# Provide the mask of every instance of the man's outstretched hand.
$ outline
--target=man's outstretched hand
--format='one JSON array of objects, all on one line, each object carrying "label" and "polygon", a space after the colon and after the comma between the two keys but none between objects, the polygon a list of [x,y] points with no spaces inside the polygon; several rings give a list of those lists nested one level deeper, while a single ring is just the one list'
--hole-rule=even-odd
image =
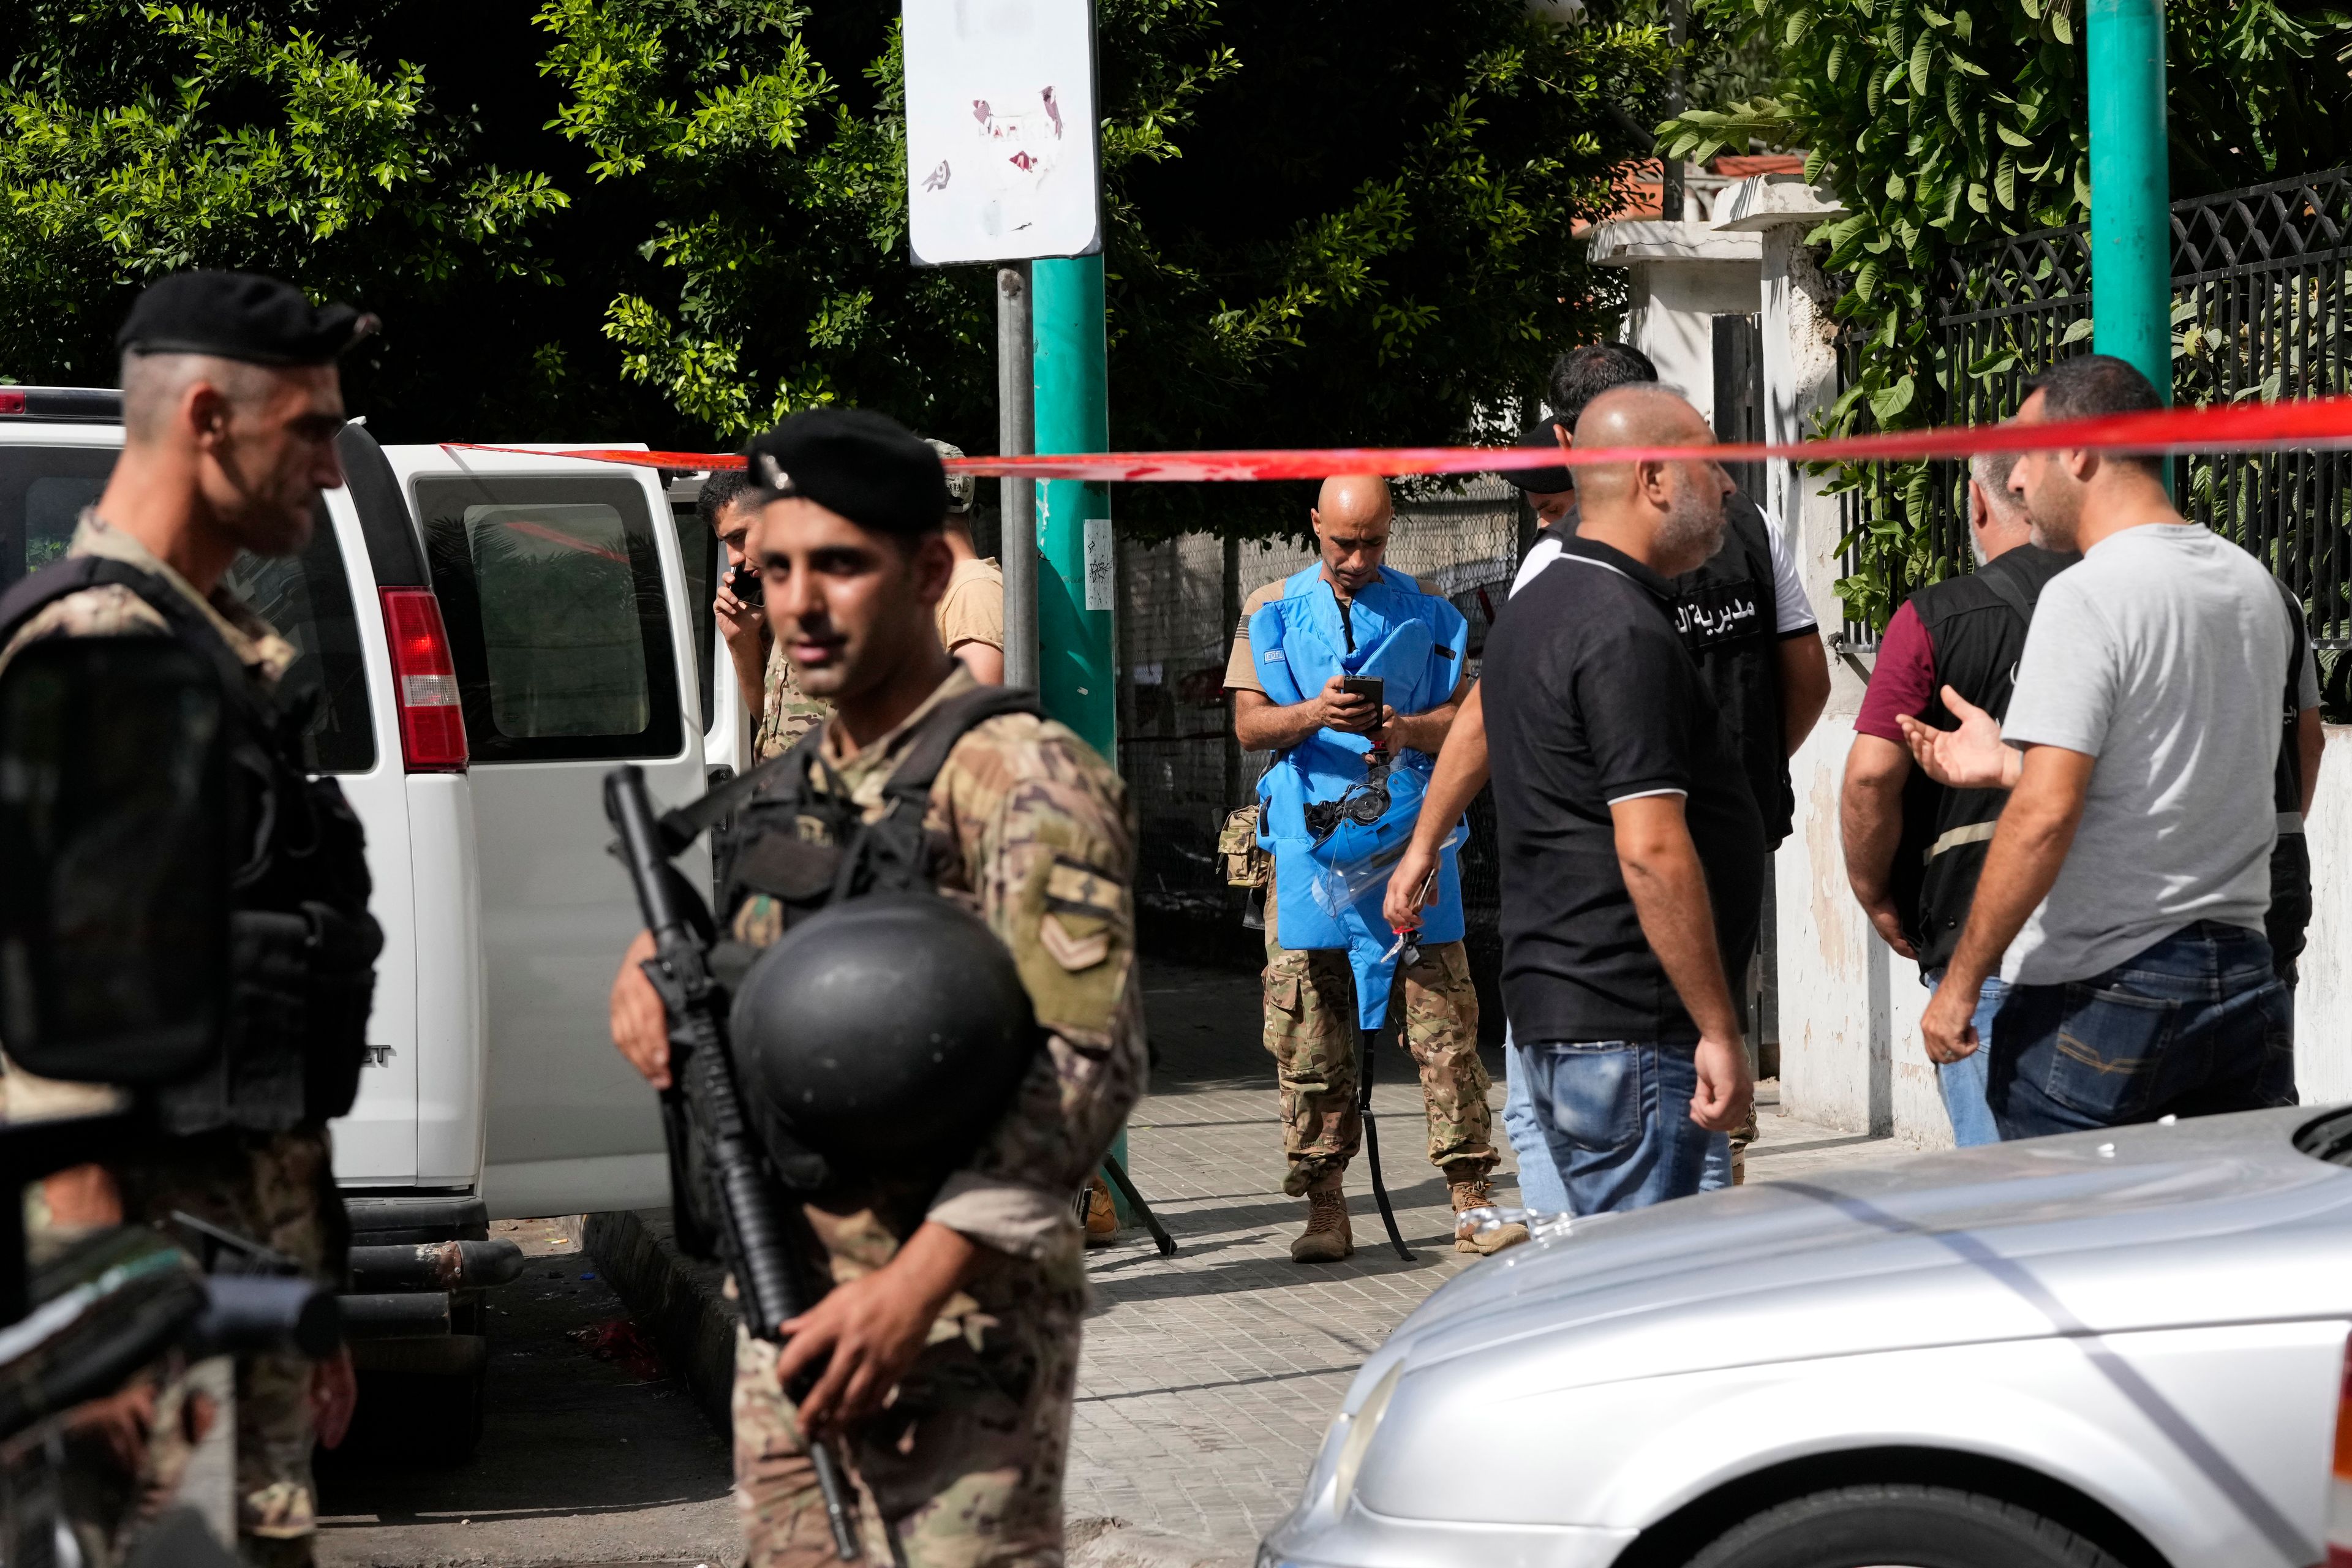
[{"label": "man's outstretched hand", "polygon": [[1961,721],[1955,731],[1937,730],[1909,715],[1898,715],[1898,722],[1918,766],[1938,784],[1958,789],[2013,788],[2022,769],[2019,753],[2002,741],[2001,726],[1988,712],[1969,702],[1948,684],[1940,691],[1945,707]]}]

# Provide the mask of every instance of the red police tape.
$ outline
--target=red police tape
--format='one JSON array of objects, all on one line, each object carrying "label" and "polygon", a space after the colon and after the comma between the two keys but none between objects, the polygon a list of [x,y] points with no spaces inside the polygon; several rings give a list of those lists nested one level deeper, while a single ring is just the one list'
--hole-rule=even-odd
[{"label": "red police tape", "polygon": [[[2136,453],[2207,453],[2352,447],[2352,395],[2269,403],[2238,403],[2029,425],[1954,426],[1780,444],[1722,444],[1703,448],[1708,456],[1726,462],[1783,458],[1803,461],[1884,461],[1969,456],[1979,452],[2087,448]],[[1333,473],[1377,473],[1392,477],[1491,472],[1522,468],[1677,459],[1693,454],[1688,446],[1559,449],[1516,447],[1214,450],[950,458],[950,469],[979,476],[1131,482],[1318,479]],[[448,449],[559,457],[682,470],[741,468],[743,456],[601,448],[570,449],[523,448],[449,442]]]}]

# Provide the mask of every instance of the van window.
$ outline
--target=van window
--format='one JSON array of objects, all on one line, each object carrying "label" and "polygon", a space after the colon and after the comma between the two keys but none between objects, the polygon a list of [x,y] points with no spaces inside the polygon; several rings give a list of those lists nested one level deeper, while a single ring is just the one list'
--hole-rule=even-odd
[{"label": "van window", "polygon": [[355,607],[335,531],[322,501],[316,509],[311,542],[299,556],[268,560],[244,553],[233,563],[223,581],[258,616],[294,644],[299,655],[283,678],[279,698],[287,704],[311,706],[304,738],[306,768],[314,773],[362,773],[373,768],[376,759],[375,737]]},{"label": "van window", "polygon": [[[270,561],[241,555],[224,582],[296,647],[299,657],[287,672],[280,696],[310,710],[305,738],[305,766],[315,773],[360,773],[374,766],[376,750],[356,613],[338,542],[322,500],[315,510],[313,539],[301,556]],[[0,447],[0,588],[65,554],[81,511],[97,500],[115,460],[110,447]]]},{"label": "van window", "polygon": [[688,585],[688,602],[692,613],[691,639],[697,654],[697,677],[701,715],[707,727],[713,712],[714,646],[716,642],[715,579],[720,568],[720,548],[713,530],[702,521],[694,506],[673,504],[672,511]]},{"label": "van window", "polygon": [[668,754],[678,745],[680,714],[663,584],[645,493],[627,480],[595,478],[420,478],[415,481],[431,573],[449,631],[471,749],[478,762],[522,761]]}]

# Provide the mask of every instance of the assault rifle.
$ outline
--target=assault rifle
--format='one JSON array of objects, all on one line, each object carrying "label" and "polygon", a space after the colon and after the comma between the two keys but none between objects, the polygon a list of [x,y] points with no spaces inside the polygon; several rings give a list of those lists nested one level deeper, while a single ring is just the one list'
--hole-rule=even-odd
[{"label": "assault rifle", "polygon": [[[769,1343],[782,1343],[780,1324],[801,1314],[788,1220],[779,1184],[745,1116],[721,1018],[726,995],[710,973],[707,953],[717,934],[709,909],[670,859],[674,850],[648,798],[642,769],[632,763],[605,775],[605,813],[620,837],[614,847],[629,872],[656,953],[642,967],[664,1004],[669,1026],[671,1086],[661,1091],[661,1104],[681,1242],[707,1236],[695,1199],[707,1196],[715,1211],[717,1247],[733,1277],[746,1330]],[[859,1556],[848,1489],[830,1447],[812,1440],[809,1448],[839,1557],[849,1563]]]}]

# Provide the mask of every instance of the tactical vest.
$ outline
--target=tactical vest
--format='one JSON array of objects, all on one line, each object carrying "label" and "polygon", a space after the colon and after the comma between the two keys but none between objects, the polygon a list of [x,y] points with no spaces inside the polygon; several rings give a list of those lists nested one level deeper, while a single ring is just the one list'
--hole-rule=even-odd
[{"label": "tactical vest", "polygon": [[1761,510],[1744,495],[1734,491],[1723,503],[1727,524],[1723,547],[1710,562],[1672,579],[1675,623],[1717,703],[1727,738],[1740,760],[1763,821],[1767,848],[1775,848],[1793,827],[1793,793],[1786,750],[1777,626],[1777,597],[1769,530]]},{"label": "tactical vest", "polygon": [[[1793,826],[1793,786],[1788,765],[1778,647],[1777,597],[1769,527],[1759,508],[1736,490],[1724,500],[1727,526],[1723,547],[1710,562],[1670,580],[1676,628],[1716,702],[1726,736],[1742,765],[1764,826],[1768,850],[1778,847]],[[1548,539],[1564,540],[1575,536],[1578,513],[1572,510],[1561,522],[1538,531],[1529,551]]]},{"label": "tactical vest", "polygon": [[217,1058],[184,1080],[142,1090],[140,1099],[166,1135],[190,1136],[224,1130],[268,1132],[322,1123],[351,1110],[366,1058],[365,1035],[383,932],[367,908],[372,889],[362,826],[334,780],[307,778],[300,755],[310,705],[285,706],[244,666],[210,620],[163,579],[123,562],[78,555],[45,566],[0,596],[0,647],[44,606],[72,594],[108,584],[125,587],[163,617],[172,637],[215,668],[223,692],[238,841],[252,847],[230,880],[232,996]]},{"label": "tactical vest", "polygon": [[[713,973],[730,985],[757,954],[725,933],[741,902],[756,893],[775,899],[786,930],[836,900],[877,893],[934,889],[958,847],[925,827],[932,787],[950,752],[968,731],[992,718],[1018,712],[1043,717],[1034,692],[985,685],[940,701],[919,722],[882,790],[887,809],[870,823],[822,754],[824,727],[812,730],[782,753],[670,816],[680,828],[697,832],[732,813],[732,824],[719,836],[720,936],[710,955]],[[822,773],[827,787],[813,788],[812,773]]]},{"label": "tactical vest", "polygon": [[[1956,728],[1957,720],[1943,704],[1940,689],[1947,684],[1997,720],[2004,718],[2031,620],[2043,585],[2079,558],[2024,544],[2005,552],[1973,573],[1923,588],[1910,601],[1933,650],[1937,689],[1921,720],[1937,728]],[[1908,932],[1924,975],[1947,966],[1965,924],[1996,821],[2009,795],[2005,790],[1948,790],[1916,768],[1906,782],[1903,802],[1904,829],[1895,864],[1894,891],[1897,908],[1910,911]]]}]

